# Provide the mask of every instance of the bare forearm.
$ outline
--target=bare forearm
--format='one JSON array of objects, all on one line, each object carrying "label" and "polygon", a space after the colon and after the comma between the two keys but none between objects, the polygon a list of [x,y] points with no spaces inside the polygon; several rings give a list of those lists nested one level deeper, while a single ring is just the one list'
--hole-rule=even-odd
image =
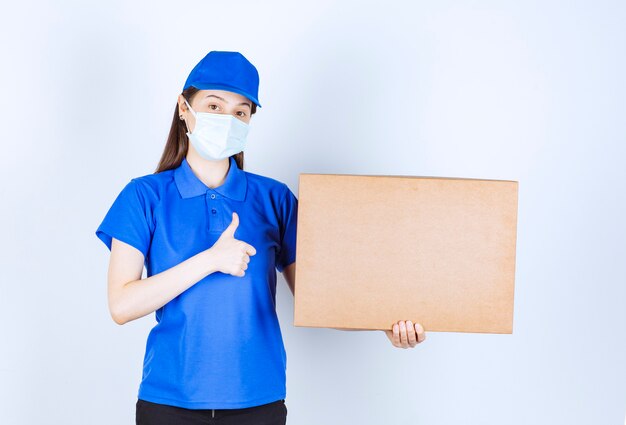
[{"label": "bare forearm", "polygon": [[146,278],[129,282],[115,295],[115,299],[111,300],[115,311],[114,319],[119,324],[123,324],[151,313],[158,309],[202,279],[215,271],[213,264],[212,251],[207,249],[172,267],[162,272]]}]

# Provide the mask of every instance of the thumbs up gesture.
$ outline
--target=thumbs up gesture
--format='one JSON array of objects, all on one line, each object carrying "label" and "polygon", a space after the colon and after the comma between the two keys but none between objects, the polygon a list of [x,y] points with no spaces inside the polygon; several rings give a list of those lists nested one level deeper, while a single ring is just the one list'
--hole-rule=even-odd
[{"label": "thumbs up gesture", "polygon": [[215,269],[218,271],[240,277],[244,276],[251,256],[256,254],[256,249],[251,245],[234,237],[234,234],[239,224],[239,218],[237,213],[233,211],[233,217],[231,223],[222,233],[218,239],[210,249],[213,253],[213,260],[215,263]]}]

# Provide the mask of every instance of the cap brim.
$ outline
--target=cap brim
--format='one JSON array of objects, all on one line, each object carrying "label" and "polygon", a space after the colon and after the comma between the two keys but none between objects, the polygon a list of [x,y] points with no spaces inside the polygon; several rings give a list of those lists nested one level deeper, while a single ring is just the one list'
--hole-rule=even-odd
[{"label": "cap brim", "polygon": [[184,90],[191,86],[192,86],[200,90],[212,90],[210,89],[230,91],[237,93],[246,97],[257,105],[257,107],[262,107],[258,101],[255,97],[248,93],[244,91],[234,87],[228,85],[211,83],[195,83],[191,82],[182,89]]}]

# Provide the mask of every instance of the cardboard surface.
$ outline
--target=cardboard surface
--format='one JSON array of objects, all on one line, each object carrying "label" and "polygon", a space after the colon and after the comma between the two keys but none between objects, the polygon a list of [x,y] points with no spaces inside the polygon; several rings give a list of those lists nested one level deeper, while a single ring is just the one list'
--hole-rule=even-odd
[{"label": "cardboard surface", "polygon": [[407,176],[381,176],[301,173],[299,177],[296,280],[294,314],[294,326],[351,328],[358,329],[388,329],[399,320],[410,320],[423,325],[426,331],[498,333],[512,333],[514,292],[518,187],[518,181]]}]

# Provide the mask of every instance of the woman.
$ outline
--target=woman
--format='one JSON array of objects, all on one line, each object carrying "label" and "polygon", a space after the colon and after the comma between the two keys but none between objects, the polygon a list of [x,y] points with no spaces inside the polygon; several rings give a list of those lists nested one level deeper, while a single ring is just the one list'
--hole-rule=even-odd
[{"label": "woman", "polygon": [[[290,289],[294,294],[297,200],[287,185],[274,179],[243,170],[243,152],[251,117],[261,105],[258,100],[259,77],[256,68],[239,52],[211,51],[190,72],[178,100],[169,136],[156,173],[131,179],[119,194],[95,233],[111,251],[108,279],[108,297],[111,314],[116,323],[123,324],[154,312],[157,322],[148,336],[136,409],[137,424],[197,424],[219,419],[221,424],[286,424],[286,355],[275,307],[276,269],[283,273]],[[400,321],[385,333],[395,347],[412,348],[426,337],[421,325]],[[145,263],[147,278],[141,278]]]}]

